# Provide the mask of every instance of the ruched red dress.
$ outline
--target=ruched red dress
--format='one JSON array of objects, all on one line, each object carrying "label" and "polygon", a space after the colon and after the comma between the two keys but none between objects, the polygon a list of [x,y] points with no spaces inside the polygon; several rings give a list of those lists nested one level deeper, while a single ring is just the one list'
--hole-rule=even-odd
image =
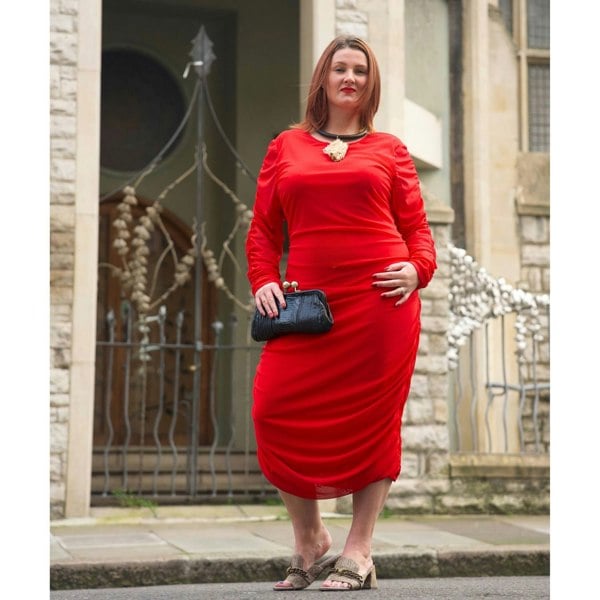
[{"label": "ruched red dress", "polygon": [[255,374],[252,412],[255,428],[258,460],[265,477],[277,488],[302,498],[331,498],[346,495],[384,478],[398,479],[401,459],[401,419],[414,368],[420,333],[420,298],[416,291],[399,307],[394,306],[397,298],[381,298],[386,289],[372,287],[373,275],[394,262],[409,260],[417,269],[420,288],[428,284],[436,267],[434,242],[426,218],[418,178],[407,149],[398,138],[386,133],[372,133],[350,145],[344,159],[336,163],[322,151],[328,144],[297,128],[282,132],[270,143],[259,175],[253,217],[247,239],[248,276],[254,293],[267,282],[281,282],[280,267],[284,238],[283,222],[287,224],[290,247],[284,279],[299,282],[299,289],[321,288],[327,294],[334,320],[333,328],[326,334],[291,334],[266,342]]}]

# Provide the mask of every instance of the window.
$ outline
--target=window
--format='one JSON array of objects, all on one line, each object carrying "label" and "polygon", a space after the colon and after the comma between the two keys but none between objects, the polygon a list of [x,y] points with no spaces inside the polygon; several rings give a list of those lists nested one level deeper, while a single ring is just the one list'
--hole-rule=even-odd
[{"label": "window", "polygon": [[550,79],[549,64],[539,64],[533,63],[528,66],[528,105],[529,125],[528,129],[529,139],[529,151],[547,152],[549,148],[549,126],[550,112],[549,99]]},{"label": "window", "polygon": [[508,31],[512,34],[513,32],[513,0],[499,0],[499,7],[506,26]]},{"label": "window", "polygon": [[549,49],[549,36],[550,32],[549,11],[549,0],[527,0],[527,45],[529,48],[542,49]]},{"label": "window", "polygon": [[185,114],[185,100],[178,82],[169,70],[150,56],[134,50],[124,48],[106,49],[102,55],[101,131],[101,167],[121,172],[134,172],[146,167],[167,142]]},{"label": "window", "polygon": [[499,6],[508,30],[512,33],[518,50],[520,88],[520,140],[521,150],[527,152],[549,152],[550,138],[550,0],[499,0]]}]

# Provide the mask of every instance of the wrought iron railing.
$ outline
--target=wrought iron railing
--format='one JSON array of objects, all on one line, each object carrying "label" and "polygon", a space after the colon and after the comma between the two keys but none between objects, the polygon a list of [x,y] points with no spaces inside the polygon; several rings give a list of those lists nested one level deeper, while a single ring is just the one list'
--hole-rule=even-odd
[{"label": "wrought iron railing", "polygon": [[450,296],[451,313],[448,334],[449,347],[448,359],[452,382],[451,415],[452,450],[486,453],[546,453],[549,449],[549,408],[550,390],[549,367],[549,322],[550,300],[547,294],[532,294],[509,285],[502,279],[495,279],[489,275],[462,249],[450,245],[451,267]]},{"label": "wrought iron railing", "polygon": [[[99,313],[104,313],[98,326],[92,490],[94,502],[110,501],[114,494],[159,497],[164,501],[242,495],[265,495],[272,491],[261,474],[256,461],[250,415],[250,394],[253,370],[261,346],[251,342],[247,322],[253,308],[246,284],[241,294],[234,294],[225,275],[234,272],[240,277],[242,269],[230,247],[236,235],[244,233],[253,213],[210,168],[205,140],[204,121],[205,107],[242,174],[256,180],[228,139],[216,113],[206,80],[215,56],[203,26],[193,41],[192,57],[182,77],[186,78],[192,68],[198,78],[186,115],[166,145],[144,169],[101,199],[106,221],[102,223],[101,248],[103,275],[99,281]],[[139,194],[143,180],[157,167],[196,107],[197,146],[192,165],[168,184],[154,200],[143,199]],[[215,186],[210,202],[217,203],[216,193],[223,193],[233,212],[231,233],[215,243],[221,250],[214,251],[208,247],[205,218],[207,177]],[[186,178],[197,175],[193,224],[179,223],[161,204],[167,195]],[[219,205],[219,213],[227,208]]]},{"label": "wrought iron railing", "polygon": [[[246,327],[234,315],[227,324],[217,320],[212,323],[214,335],[210,344],[199,344],[186,340],[184,311],[180,311],[171,322],[164,305],[140,326],[132,306],[126,302],[122,306],[123,320],[119,327],[112,309],[106,317],[106,335],[97,342],[98,358],[92,491],[94,504],[109,503],[118,495],[133,494],[174,502],[271,495],[273,491],[260,472],[256,460],[250,414],[253,371],[261,346],[254,343],[231,343],[237,337],[247,338]],[[199,368],[202,372],[199,377],[194,375]]]}]

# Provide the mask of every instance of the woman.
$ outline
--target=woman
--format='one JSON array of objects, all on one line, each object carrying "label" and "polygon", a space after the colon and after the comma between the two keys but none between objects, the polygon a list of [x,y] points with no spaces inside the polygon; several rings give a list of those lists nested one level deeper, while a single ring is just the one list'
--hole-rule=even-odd
[{"label": "woman", "polygon": [[[287,578],[274,585],[277,590],[301,589],[311,584],[327,566],[332,570],[320,589],[334,591],[376,587],[376,573],[371,554],[372,531],[392,483],[400,475],[400,424],[416,359],[420,330],[420,300],[416,289],[427,286],[436,268],[434,243],[426,218],[416,170],[404,144],[393,135],[374,132],[373,121],[380,99],[380,75],[375,57],[365,42],[355,37],[338,37],[327,46],[313,73],[304,121],[278,135],[269,145],[258,179],[254,214],[246,244],[248,275],[257,308],[264,315],[277,316],[277,302],[286,305],[279,268],[284,239],[283,223],[288,224],[289,250],[285,280],[299,282],[299,289],[324,289],[334,317],[333,329],[324,334],[291,334],[266,342],[255,374],[253,414],[259,463],[266,477],[279,491],[291,519],[296,547]],[[333,541],[321,518],[317,500],[353,495],[353,520],[341,557],[326,556]]]}]

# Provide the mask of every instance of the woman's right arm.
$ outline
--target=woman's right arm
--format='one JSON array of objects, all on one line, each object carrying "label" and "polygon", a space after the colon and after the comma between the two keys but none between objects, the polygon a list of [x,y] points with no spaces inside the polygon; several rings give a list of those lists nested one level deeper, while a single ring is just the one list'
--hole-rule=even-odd
[{"label": "woman's right arm", "polygon": [[246,253],[248,265],[248,277],[257,307],[262,314],[277,315],[276,297],[284,306],[283,294],[281,290],[279,265],[283,249],[283,215],[277,193],[277,162],[279,151],[279,139],[277,138],[270,143],[258,177],[253,215],[246,241]]}]

